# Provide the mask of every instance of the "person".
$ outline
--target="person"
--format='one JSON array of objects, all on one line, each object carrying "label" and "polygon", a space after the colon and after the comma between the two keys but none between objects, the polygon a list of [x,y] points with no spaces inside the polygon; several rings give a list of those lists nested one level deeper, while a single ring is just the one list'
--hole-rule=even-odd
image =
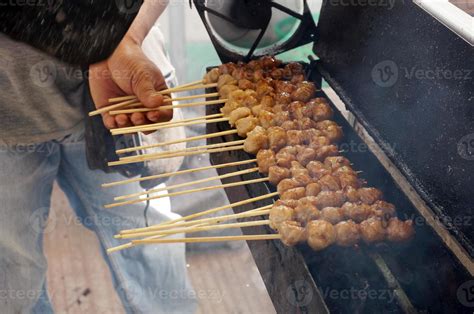
[{"label": "person", "polygon": [[[123,11],[112,5],[113,1],[102,3],[92,2],[78,6],[76,1],[64,1],[54,8],[2,8],[0,15],[0,117],[0,262],[0,299],[3,313],[53,313],[47,292],[46,281],[47,262],[43,252],[42,241],[49,212],[53,183],[56,179],[78,217],[89,222],[86,226],[96,233],[113,278],[116,289],[127,313],[189,313],[195,311],[196,305],[192,288],[186,274],[185,249],[183,244],[139,247],[107,255],[104,249],[120,244],[113,236],[120,230],[145,226],[147,220],[152,224],[175,218],[174,213],[150,209],[145,220],[142,204],[106,210],[102,205],[113,202],[115,196],[133,193],[141,189],[138,185],[102,189],[100,184],[124,179],[119,173],[106,173],[88,168],[84,142],[84,113],[81,108],[85,88],[89,85],[92,98],[98,108],[105,106],[109,98],[133,94],[147,107],[155,108],[162,104],[163,98],[154,94],[174,81],[172,68],[164,58],[157,67],[142,49],[152,32],[159,33],[154,23],[166,7],[166,1],[145,0],[137,12]],[[143,114],[111,116],[103,114],[104,126],[111,128],[170,120],[174,112],[156,110]],[[88,79],[82,75],[78,65],[89,67]],[[165,55],[161,44],[150,49]],[[28,297],[17,298],[18,292],[29,292]],[[166,74],[160,71],[160,67],[168,69]],[[47,23],[52,25],[48,30]]]}]

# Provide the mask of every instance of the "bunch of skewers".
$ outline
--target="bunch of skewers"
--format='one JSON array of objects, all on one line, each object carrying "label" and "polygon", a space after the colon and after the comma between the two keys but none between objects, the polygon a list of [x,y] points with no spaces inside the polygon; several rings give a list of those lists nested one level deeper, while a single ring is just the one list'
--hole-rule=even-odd
[{"label": "bunch of skewers", "polygon": [[[166,102],[203,98],[219,97],[219,99],[159,107],[163,109],[197,106],[223,105],[220,109],[221,113],[185,120],[122,128],[111,130],[113,135],[152,131],[167,128],[204,123],[228,122],[234,129],[180,140],[118,150],[116,154],[121,154],[179,143],[236,134],[245,139],[166,152],[123,157],[108,164],[112,166],[156,159],[240,150],[256,155],[254,159],[108,183],[105,187],[158,178],[163,178],[211,169],[257,164],[254,167],[218,176],[116,197],[116,203],[104,205],[108,208],[138,203],[154,199],[263,182],[268,182],[276,186],[276,192],[228,205],[203,211],[192,215],[149,227],[122,231],[116,238],[136,240],[109,250],[111,252],[137,245],[146,244],[185,242],[211,242],[237,240],[263,240],[280,239],[286,246],[306,242],[315,250],[321,250],[333,244],[344,246],[354,246],[360,242],[375,243],[387,240],[395,242],[407,241],[414,235],[412,220],[402,221],[397,218],[395,206],[383,200],[382,192],[361,179],[348,159],[342,156],[336,144],[344,137],[341,127],[332,120],[333,110],[326,99],[315,96],[317,90],[314,84],[305,80],[303,66],[299,63],[289,63],[285,65],[270,56],[246,63],[227,63],[208,72],[202,80],[160,92],[166,94],[202,88],[217,88],[217,92],[192,96],[168,98]],[[241,228],[268,224],[277,234],[212,237],[167,238],[171,235],[232,228]],[[144,108],[133,95],[110,100],[112,105],[91,113],[91,115],[107,112],[111,114],[126,114],[151,111],[157,109]],[[231,208],[278,196],[278,200],[274,204],[242,213],[214,218],[197,218]],[[171,190],[221,179],[248,174],[255,172],[262,173],[262,178],[175,192]],[[254,221],[222,224],[229,221],[256,216],[269,218]]]}]

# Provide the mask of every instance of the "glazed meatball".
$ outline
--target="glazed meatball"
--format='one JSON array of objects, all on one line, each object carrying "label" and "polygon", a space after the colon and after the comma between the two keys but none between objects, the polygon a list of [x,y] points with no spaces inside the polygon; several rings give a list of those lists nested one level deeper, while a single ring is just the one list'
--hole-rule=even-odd
[{"label": "glazed meatball", "polygon": [[305,105],[303,102],[299,101],[293,101],[288,105],[288,109],[291,118],[296,120],[305,118],[304,111]]},{"label": "glazed meatball", "polygon": [[269,217],[270,223],[270,227],[276,230],[278,230],[281,223],[285,221],[290,221],[294,219],[294,212],[293,208],[281,205],[279,206],[275,206],[274,204],[270,210]]},{"label": "glazed meatball", "polygon": [[[309,144],[314,141],[317,141],[318,138],[322,136],[322,132],[321,131],[314,128],[309,128],[311,129],[306,129],[302,130],[302,132],[303,140],[305,144]],[[324,144],[327,145],[331,143],[329,143]]]},{"label": "glazed meatball", "polygon": [[242,104],[238,102],[230,100],[228,100],[225,104],[220,110],[224,115],[225,116],[229,116],[230,113],[238,108],[242,107]]},{"label": "glazed meatball", "polygon": [[274,124],[277,125],[282,125],[285,121],[289,121],[290,120],[289,113],[286,111],[279,111],[279,112],[276,110],[274,110],[280,106],[278,105],[277,105],[273,107],[274,117]]},{"label": "glazed meatball", "polygon": [[294,188],[286,191],[281,194],[281,199],[299,199],[305,196],[305,188],[303,187],[297,187],[299,188]]},{"label": "glazed meatball", "polygon": [[388,223],[386,230],[387,234],[387,240],[394,242],[403,242],[408,240],[412,238],[415,232],[413,226],[412,220],[402,221],[397,218],[391,218]]},{"label": "glazed meatball", "polygon": [[[302,131],[298,130],[290,130],[286,132],[287,136],[287,145],[291,145],[291,146],[303,144],[303,140]],[[291,121],[286,121],[289,122]]]},{"label": "glazed meatball", "polygon": [[225,85],[221,87],[218,92],[221,99],[226,99],[228,98],[230,93],[234,91],[239,89],[237,86],[233,85]]},{"label": "glazed meatball", "polygon": [[325,175],[318,180],[319,185],[320,184],[322,191],[337,191],[341,189],[340,183],[337,177],[330,175]]},{"label": "glazed meatball", "polygon": [[277,80],[281,80],[283,78],[284,74],[284,73],[283,69],[279,68],[275,68],[277,69],[273,69],[270,73],[270,75],[273,79]]},{"label": "glazed meatball", "polygon": [[356,172],[349,166],[342,166],[333,171],[333,175],[337,176],[341,176],[342,174],[346,174],[350,175],[357,176],[357,172]]},{"label": "glazed meatball", "polygon": [[315,152],[317,152],[316,159],[319,160],[323,160],[328,157],[337,155],[339,152],[337,146],[333,145],[326,145],[321,147]]},{"label": "glazed meatball", "polygon": [[378,200],[372,205],[372,209],[373,209],[375,215],[383,219],[388,219],[391,217],[395,216],[396,210],[394,205],[390,203],[386,202],[382,200]]},{"label": "glazed meatball", "polygon": [[287,199],[289,200],[284,200],[278,199],[274,204],[274,206],[281,206],[281,205],[293,208],[294,210],[298,204],[299,200]]},{"label": "glazed meatball", "polygon": [[322,162],[318,161],[310,161],[306,166],[310,174],[313,178],[318,179],[322,178],[323,176],[331,174],[331,170],[325,165]]},{"label": "glazed meatball", "polygon": [[228,117],[229,117],[229,123],[233,126],[234,126],[237,120],[250,116],[251,116],[251,111],[249,108],[245,107],[241,107],[236,109],[231,112],[230,113]]},{"label": "glazed meatball", "polygon": [[285,93],[290,94],[295,91],[297,87],[293,84],[287,81],[283,81],[279,80],[280,81],[274,81],[274,86],[278,93]]},{"label": "glazed meatball", "polygon": [[239,136],[244,137],[256,127],[258,122],[257,118],[256,118],[252,116],[248,116],[248,117],[243,118],[236,121],[235,124],[237,131]]},{"label": "glazed meatball", "polygon": [[237,81],[232,75],[228,74],[223,74],[219,76],[217,83],[217,89],[219,90],[223,87],[227,85],[237,85],[238,82]]},{"label": "glazed meatball", "polygon": [[260,110],[260,112],[258,114],[259,124],[263,127],[267,129],[275,125],[274,122],[274,115],[272,112],[265,110]]},{"label": "glazed meatball", "polygon": [[328,104],[326,99],[322,98],[316,98],[309,101],[308,106],[310,106],[312,110],[312,116],[313,120],[318,122],[319,121],[330,120],[333,116],[333,111],[329,104]]},{"label": "glazed meatball", "polygon": [[350,161],[346,158],[341,156],[331,156],[333,157],[328,157],[324,160],[324,164],[330,168],[333,171],[341,167],[342,166],[349,166],[351,165]]},{"label": "glazed meatball", "polygon": [[350,174],[344,174],[344,173],[338,176],[333,176],[336,177],[339,179],[340,185],[343,190],[349,187],[358,188],[361,186],[359,179],[358,180],[357,176]]},{"label": "glazed meatball", "polygon": [[213,68],[213,69],[206,73],[205,77],[204,75],[203,84],[217,83],[216,82],[218,81],[220,74],[220,72],[218,68]]},{"label": "glazed meatball", "polygon": [[279,182],[283,180],[291,177],[291,173],[289,169],[277,166],[270,166],[269,169],[268,174],[269,182],[276,186]]},{"label": "glazed meatball", "polygon": [[251,81],[247,79],[240,79],[238,82],[238,87],[243,90],[250,89],[255,89],[255,84]]},{"label": "glazed meatball", "polygon": [[272,127],[270,128],[269,128],[267,133],[268,133],[269,144],[270,148],[277,151],[285,146],[287,142],[287,137],[286,132],[283,128],[279,127]]},{"label": "glazed meatball", "polygon": [[308,101],[314,96],[316,92],[316,88],[313,83],[305,81],[298,83],[297,88],[293,93],[291,93],[292,100],[297,101],[307,102]]},{"label": "glazed meatball", "polygon": [[284,122],[279,126],[288,131],[293,130],[298,130],[299,128],[298,123],[295,121],[289,120]]},{"label": "glazed meatball", "polygon": [[342,209],[344,211],[344,215],[348,218],[353,220],[356,222],[361,222],[367,219],[374,214],[373,213],[372,207],[366,204],[358,204],[347,202],[343,204]]},{"label": "glazed meatball", "polygon": [[310,222],[306,227],[307,232],[308,236],[308,245],[314,250],[318,251],[326,248],[332,244],[336,241],[336,232],[334,226],[330,223],[326,221],[322,220],[316,220]]},{"label": "glazed meatball", "polygon": [[257,82],[255,91],[256,91],[258,96],[261,98],[265,96],[270,95],[274,93],[274,89],[272,88],[270,84],[264,81],[260,81],[258,82]]},{"label": "glazed meatball", "polygon": [[371,243],[380,242],[384,240],[386,236],[386,231],[384,227],[383,222],[379,219],[373,217],[368,219],[361,222],[360,225],[360,230],[362,239],[367,243]]},{"label": "glazed meatball", "polygon": [[297,155],[296,157],[299,162],[303,165],[307,165],[307,164],[315,159],[317,154],[316,150],[315,150],[311,148],[304,147],[304,149],[300,150]]},{"label": "glazed meatball", "polygon": [[234,63],[230,62],[220,65],[218,69],[219,69],[220,74],[226,74],[230,75],[237,67]]},{"label": "glazed meatball", "polygon": [[298,129],[303,130],[315,128],[316,124],[313,120],[307,117],[304,117],[302,118],[294,121],[298,124]]},{"label": "glazed meatball", "polygon": [[359,196],[357,190],[358,189],[352,188],[354,187],[348,186],[344,191],[346,198],[348,202],[355,203],[359,202]]},{"label": "glazed meatball", "polygon": [[324,130],[322,130],[323,134],[333,143],[334,143],[340,142],[344,135],[341,127],[337,126],[330,126]]},{"label": "glazed meatball", "polygon": [[359,188],[358,191],[360,201],[364,203],[365,204],[371,205],[372,204],[376,201],[381,199],[383,195],[381,191],[375,188]]},{"label": "glazed meatball", "polygon": [[280,181],[277,186],[277,190],[279,193],[283,193],[284,192],[298,187],[302,187],[301,183],[297,181],[293,178],[287,178]]},{"label": "glazed meatball", "polygon": [[351,220],[346,221],[341,221],[335,225],[336,237],[336,244],[342,246],[347,247],[352,246],[358,243],[360,239],[360,233],[359,226]]},{"label": "glazed meatball", "polygon": [[315,205],[314,205],[309,201],[301,201],[305,198],[298,200],[298,204],[294,209],[294,215],[295,219],[302,223],[306,224],[308,221],[319,219],[320,215],[320,212]]},{"label": "glazed meatball", "polygon": [[290,103],[292,101],[290,93],[284,92],[278,92],[275,96],[275,100],[276,104],[282,104],[286,105]]},{"label": "glazed meatball", "polygon": [[276,155],[276,159],[277,165],[282,167],[289,168],[291,167],[291,163],[296,160],[296,157],[294,155],[284,151],[282,153],[281,149]]},{"label": "glazed meatball", "polygon": [[306,187],[306,196],[316,196],[321,192],[321,188],[319,184],[315,182],[311,182],[313,183],[309,183]]},{"label": "glazed meatball", "polygon": [[317,204],[316,204],[319,209],[322,209],[326,207],[339,207],[343,205],[345,201],[345,196],[343,192],[341,191],[322,191],[316,196],[317,200]]},{"label": "glazed meatball", "polygon": [[265,107],[270,108],[274,106],[275,105],[274,100],[274,98],[270,96],[264,96],[260,101],[260,105],[264,106]]},{"label": "glazed meatball", "polygon": [[276,165],[275,153],[271,150],[261,150],[257,153],[256,157],[259,170],[260,173],[267,173],[269,172],[269,168]]},{"label": "glazed meatball", "polygon": [[244,143],[244,151],[245,151],[252,154],[257,154],[260,150],[269,148],[268,147],[268,138],[266,130],[260,126],[256,126],[252,131],[247,134],[247,137]]},{"label": "glazed meatball", "polygon": [[335,224],[344,220],[345,216],[344,215],[344,211],[339,207],[326,207],[321,210],[321,214],[320,219],[325,220],[331,223],[331,224]]},{"label": "glazed meatball", "polygon": [[302,227],[300,223],[296,221],[283,221],[279,226],[279,233],[281,236],[281,240],[285,245],[290,246],[296,245],[298,243],[306,241],[306,230]]},{"label": "glazed meatball", "polygon": [[291,62],[286,65],[285,64],[284,70],[289,72],[289,77],[287,77],[287,79],[291,79],[292,76],[300,74],[304,74],[304,68],[302,64],[297,62]]}]

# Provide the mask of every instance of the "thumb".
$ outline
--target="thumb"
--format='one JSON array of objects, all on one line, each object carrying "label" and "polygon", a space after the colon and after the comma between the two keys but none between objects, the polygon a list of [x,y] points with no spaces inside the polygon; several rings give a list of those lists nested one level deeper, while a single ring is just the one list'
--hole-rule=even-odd
[{"label": "thumb", "polygon": [[159,94],[156,94],[157,91],[162,90],[167,88],[164,78],[161,72],[155,65],[150,63],[146,65],[139,68],[136,73],[133,74],[132,81],[132,89],[134,93],[145,107],[154,108],[163,105],[163,96]]}]

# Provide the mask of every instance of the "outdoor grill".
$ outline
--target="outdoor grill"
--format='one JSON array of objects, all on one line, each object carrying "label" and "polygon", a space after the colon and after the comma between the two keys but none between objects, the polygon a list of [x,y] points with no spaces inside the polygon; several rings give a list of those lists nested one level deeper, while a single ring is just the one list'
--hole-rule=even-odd
[{"label": "outdoor grill", "polygon": [[[295,37],[271,51],[257,48],[259,43],[250,44],[246,54],[239,53],[222,45],[222,36],[215,35],[211,14],[231,23],[237,21],[262,35],[269,24],[268,6],[271,1],[239,1],[238,12],[243,18],[219,16],[218,7],[208,8],[207,1],[194,0],[194,4],[201,16],[223,62],[248,60],[261,54],[276,53],[313,41],[313,50],[319,59],[304,63],[308,80],[321,87],[324,79],[342,101],[349,113],[351,124],[332,102],[336,113],[334,119],[343,129],[345,136],[339,146],[356,169],[362,171],[361,176],[382,190],[384,194],[398,209],[400,217],[414,220],[416,235],[410,242],[399,244],[360,245],[356,249],[333,246],[321,252],[315,252],[305,245],[286,247],[279,241],[255,241],[248,244],[276,310],[280,313],[334,313],[472,312],[474,306],[473,255],[474,231],[472,218],[474,209],[474,95],[472,65],[472,46],[420,7],[410,1],[395,1],[390,5],[348,5],[329,1],[323,4],[317,27],[309,19],[310,13],[306,4]],[[229,200],[235,202],[272,192],[275,188],[266,182],[226,189]],[[242,151],[211,154],[212,163],[218,164],[254,158]],[[244,234],[264,234],[272,232],[267,225],[242,229]],[[229,123],[207,124],[208,134],[230,129]],[[258,173],[224,179],[224,183],[259,178]],[[270,199],[234,209],[239,212],[270,204]],[[224,137],[208,139],[209,144],[237,140],[236,134]],[[251,166],[218,169],[220,174],[244,169]],[[207,106],[207,115],[219,112],[217,106]],[[286,10],[279,4],[269,10]],[[256,19],[262,22],[250,25],[247,21]],[[323,90],[317,96],[329,98]]]}]

